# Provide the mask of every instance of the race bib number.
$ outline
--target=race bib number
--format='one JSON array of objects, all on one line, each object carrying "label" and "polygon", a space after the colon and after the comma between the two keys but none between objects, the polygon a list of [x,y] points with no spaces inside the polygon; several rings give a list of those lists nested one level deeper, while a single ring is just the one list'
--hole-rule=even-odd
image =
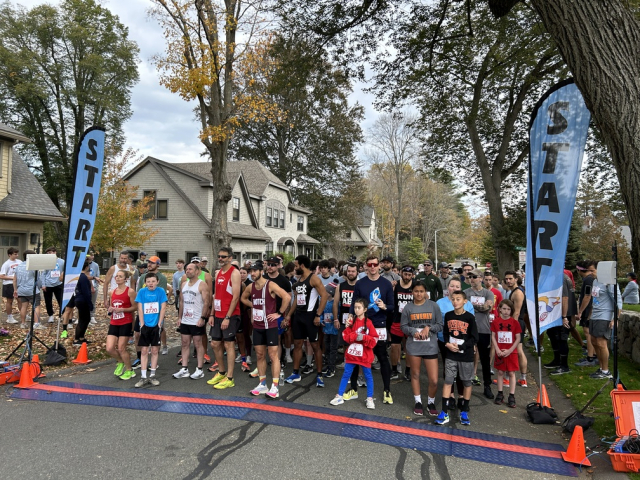
[{"label": "race bib number", "polygon": [[264,322],[265,318],[265,314],[264,310],[260,309],[253,309],[253,322],[256,323]]},{"label": "race bib number", "polygon": [[324,313],[323,316],[324,322],[328,324],[334,323],[333,322],[333,314],[331,313]]},{"label": "race bib number", "polygon": [[472,305],[478,306],[482,306],[485,302],[485,298],[481,296],[471,296],[471,301]]},{"label": "race bib number", "polygon": [[115,320],[123,319],[125,317],[125,313],[123,312],[113,312],[112,315],[112,319]]},{"label": "race bib number", "polygon": [[344,313],[342,319],[342,323],[345,324],[346,324],[347,321],[349,317],[349,313]]},{"label": "race bib number", "polygon": [[306,296],[303,294],[298,294],[296,298],[297,304],[297,305],[302,306],[306,305]]},{"label": "race bib number", "polygon": [[592,297],[599,297],[600,289],[601,291],[600,287],[597,286],[592,288]]},{"label": "race bib number", "polygon": [[352,343],[349,347],[347,351],[348,354],[352,356],[358,357],[362,357],[363,355],[363,345],[358,343]]},{"label": "race bib number", "polygon": [[489,321],[491,324],[494,320],[495,319],[495,315],[492,313],[490,314],[489,315]]},{"label": "race bib number", "polygon": [[376,332],[378,333],[378,340],[381,341],[386,341],[387,339],[387,332],[386,328],[376,328]]},{"label": "race bib number", "polygon": [[449,342],[449,343],[458,345],[462,345],[464,342],[464,340],[462,339],[458,339],[454,337],[450,337]]},{"label": "race bib number", "polygon": [[229,294],[233,294],[233,290],[232,287],[231,282],[230,280],[227,284],[226,291]]},{"label": "race bib number", "polygon": [[221,311],[221,300],[217,299],[214,299],[214,307],[215,311]]},{"label": "race bib number", "polygon": [[400,302],[398,305],[398,310],[401,314],[405,307],[407,302]]},{"label": "race bib number", "polygon": [[431,299],[430,294],[431,293],[427,291],[426,294],[426,299],[430,299],[429,300]]},{"label": "race bib number", "polygon": [[191,308],[185,308],[183,312],[183,318],[186,319],[191,319],[195,318],[195,313],[193,309]]},{"label": "race bib number", "polygon": [[[430,337],[425,338],[427,339],[417,339],[413,338],[413,341],[418,342],[428,342],[430,341]],[[418,329],[419,332],[422,333],[422,330],[424,329]]]},{"label": "race bib number", "polygon": [[59,278],[61,274],[61,272],[57,270],[53,270],[52,272],[51,270],[51,278]]},{"label": "race bib number", "polygon": [[150,303],[145,303],[144,306],[144,314],[158,314],[160,310],[159,307],[159,303],[157,302],[152,302]]},{"label": "race bib number", "polygon": [[513,341],[513,336],[512,332],[506,332],[501,331],[497,332],[497,337],[498,343],[507,344],[511,344]]}]

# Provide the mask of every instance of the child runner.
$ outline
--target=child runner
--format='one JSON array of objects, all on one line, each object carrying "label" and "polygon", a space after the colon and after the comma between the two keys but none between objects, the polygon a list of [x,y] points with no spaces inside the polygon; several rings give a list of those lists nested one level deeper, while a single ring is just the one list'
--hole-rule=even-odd
[{"label": "child runner", "polygon": [[413,414],[423,416],[423,407],[420,392],[420,377],[421,361],[423,361],[428,375],[428,413],[433,416],[439,415],[435,405],[435,399],[438,383],[438,351],[437,332],[442,330],[441,313],[436,303],[426,298],[427,292],[423,283],[419,282],[413,286],[413,302],[405,305],[401,318],[401,328],[403,333],[408,336],[406,346],[408,363],[411,369],[411,383],[415,405]]},{"label": "child runner", "polygon": [[464,310],[464,306],[467,301],[465,293],[459,290],[449,295],[455,310],[445,313],[443,334],[445,342],[445,347],[449,350],[445,360],[445,382],[443,388],[442,399],[443,409],[435,421],[436,425],[444,425],[450,421],[447,411],[452,385],[458,373],[464,385],[463,398],[460,415],[460,421],[462,425],[471,425],[468,414],[469,408],[469,402],[472,390],[472,383],[476,346],[479,338],[474,315]]},{"label": "child runner", "polygon": [[343,338],[348,345],[345,355],[345,370],[340,383],[338,395],[329,403],[335,406],[340,405],[344,403],[343,395],[355,366],[358,365],[362,367],[366,381],[367,387],[367,392],[366,407],[370,409],[375,409],[373,397],[373,377],[371,371],[371,365],[374,358],[373,347],[377,345],[378,339],[378,334],[370,319],[366,318],[365,314],[367,310],[368,301],[363,298],[359,298],[353,304],[355,316],[352,320],[347,320],[347,326],[343,333]]},{"label": "child runner", "polygon": [[[135,299],[138,304],[138,316],[140,323],[140,334],[137,346],[141,347],[141,379],[134,385],[137,388],[150,384],[157,387],[160,383],[156,377],[156,373],[159,349],[159,345],[161,344],[160,333],[163,326],[167,303],[167,298],[166,293],[163,288],[157,288],[159,283],[157,275],[153,272],[147,273],[144,281],[146,286],[139,291]],[[147,373],[149,350],[149,346],[151,349],[151,366],[149,379]]]},{"label": "child runner", "polygon": [[520,370],[519,365],[517,347],[521,340],[521,329],[519,323],[512,316],[514,309],[513,303],[507,299],[500,301],[499,312],[500,317],[493,322],[491,326],[492,334],[492,341],[495,351],[494,366],[498,372],[498,393],[495,400],[495,404],[501,405],[504,399],[503,390],[503,381],[504,373],[508,371],[509,379],[509,387],[508,406],[512,408],[516,407],[515,395],[516,379],[516,373]]}]

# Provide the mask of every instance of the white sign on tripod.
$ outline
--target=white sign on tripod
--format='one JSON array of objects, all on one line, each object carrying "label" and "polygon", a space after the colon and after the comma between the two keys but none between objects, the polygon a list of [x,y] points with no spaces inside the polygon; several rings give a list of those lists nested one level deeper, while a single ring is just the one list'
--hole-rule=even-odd
[{"label": "white sign on tripod", "polygon": [[56,268],[57,259],[57,255],[47,254],[28,254],[26,262],[26,269],[39,271],[44,270],[51,270]]}]

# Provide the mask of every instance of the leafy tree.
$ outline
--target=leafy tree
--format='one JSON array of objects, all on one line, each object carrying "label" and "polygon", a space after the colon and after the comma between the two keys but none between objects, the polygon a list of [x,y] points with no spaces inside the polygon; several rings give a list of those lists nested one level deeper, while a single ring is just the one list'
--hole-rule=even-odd
[{"label": "leafy tree", "polygon": [[[122,126],[131,115],[130,102],[130,91],[138,80],[138,46],[128,38],[128,30],[115,15],[94,0],[62,0],[58,6],[40,5],[29,10],[6,1],[0,7],[0,118],[24,132],[34,142],[20,147],[23,156],[56,206],[63,212],[67,210],[73,196],[73,161],[79,139],[86,128],[92,125],[101,125],[105,127],[113,145],[120,148],[124,140]],[[57,233],[60,241],[67,236],[59,229]]]},{"label": "leafy tree", "polygon": [[407,264],[415,267],[428,259],[428,255],[424,253],[424,248],[422,240],[418,237],[414,237],[407,240],[403,240],[401,243],[400,253],[398,257],[398,265]]},{"label": "leafy tree", "polygon": [[152,197],[146,197],[132,204],[132,198],[136,195],[137,188],[121,180],[122,172],[126,171],[132,163],[139,163],[143,158],[134,159],[136,152],[129,148],[119,159],[113,155],[105,155],[100,196],[98,200],[96,220],[91,241],[91,249],[98,253],[119,251],[124,246],[135,248],[140,247],[159,232],[150,225],[151,218],[146,217]]}]

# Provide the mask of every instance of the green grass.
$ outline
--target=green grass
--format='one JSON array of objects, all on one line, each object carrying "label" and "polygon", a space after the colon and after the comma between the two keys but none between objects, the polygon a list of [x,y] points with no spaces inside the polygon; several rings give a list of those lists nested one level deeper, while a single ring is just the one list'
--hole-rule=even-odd
[{"label": "green grass", "polygon": [[624,304],[623,306],[623,310],[627,310],[631,311],[640,312],[640,305],[636,305]]},{"label": "green grass", "polygon": [[[589,374],[593,373],[598,367],[578,367],[573,364],[582,358],[582,349],[572,337],[569,342],[570,347],[569,364],[572,371],[570,374],[551,377],[559,388],[572,402],[576,409],[582,409],[606,380],[598,380],[589,378]],[[610,393],[613,388],[613,381],[609,384],[584,413],[595,418],[594,430],[602,437],[612,437],[616,435],[611,398]],[[620,354],[618,360],[619,374],[622,382],[628,390],[640,390],[640,381],[638,377],[639,366]],[[542,364],[548,363],[553,360],[553,353],[547,336],[545,336],[545,351],[542,355]],[[529,365],[529,370],[537,373],[537,365]],[[613,369],[613,359],[611,355],[608,368]],[[583,329],[577,327],[581,334]]]}]

